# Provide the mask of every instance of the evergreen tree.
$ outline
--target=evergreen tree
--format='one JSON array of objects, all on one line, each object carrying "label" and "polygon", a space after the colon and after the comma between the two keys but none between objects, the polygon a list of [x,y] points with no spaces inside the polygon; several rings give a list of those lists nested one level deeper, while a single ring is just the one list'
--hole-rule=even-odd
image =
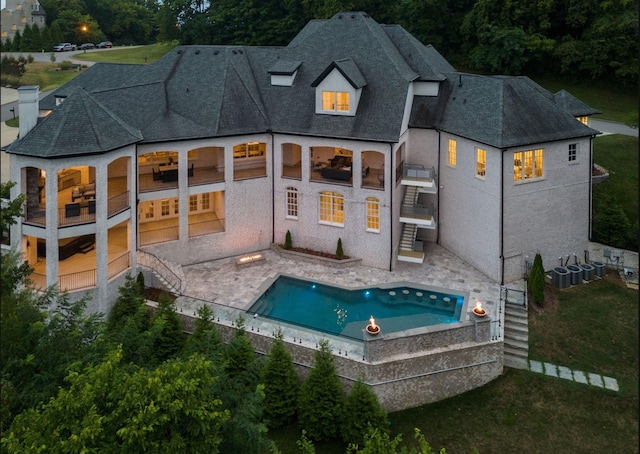
[{"label": "evergreen tree", "polygon": [[338,240],[336,252],[336,257],[338,260],[342,260],[344,255],[341,238],[338,239]]},{"label": "evergreen tree", "polygon": [[273,428],[279,427],[290,424],[295,416],[300,395],[300,382],[294,367],[291,353],[286,349],[281,329],[276,334],[276,338],[267,357],[267,361],[262,374],[265,392],[265,397],[263,406],[268,425]]},{"label": "evergreen tree", "polygon": [[216,364],[220,363],[222,357],[223,347],[222,339],[214,323],[214,314],[211,308],[206,305],[202,305],[198,310],[198,316],[195,321],[193,333],[189,337],[185,346],[185,350],[187,354],[196,353],[200,353],[206,358],[211,360]]},{"label": "evergreen tree", "polygon": [[336,372],[328,340],[322,340],[320,344],[320,349],[314,356],[314,363],[307,377],[302,384],[299,408],[299,422],[302,428],[307,431],[309,438],[316,441],[336,438],[339,434],[339,426],[341,422],[344,398],[342,386]]},{"label": "evergreen tree", "polygon": [[[138,313],[141,307],[145,307],[145,300],[138,281],[134,279],[128,272],[123,283],[119,290],[119,296],[114,303],[110,312],[108,320],[107,328],[110,332],[115,330],[124,323],[126,318],[133,316]],[[148,326],[140,327],[146,330]]]},{"label": "evergreen tree", "polygon": [[255,353],[251,344],[244,330],[244,319],[240,317],[236,321],[236,329],[232,338],[228,343],[225,354],[225,371],[228,376],[233,379],[238,377],[244,372],[249,370],[251,364],[255,359]]},{"label": "evergreen tree", "polygon": [[530,271],[529,282],[530,291],[534,302],[541,305],[544,303],[544,294],[545,280],[544,269],[541,255],[537,253]]},{"label": "evergreen tree", "polygon": [[14,37],[12,46],[12,50],[15,52],[19,52],[23,51],[22,46],[22,36],[20,32],[20,30],[17,30]]},{"label": "evergreen tree", "polygon": [[284,248],[288,250],[292,248],[292,239],[290,231],[288,230],[286,233]]},{"label": "evergreen tree", "polygon": [[[158,363],[174,357],[184,348],[185,340],[181,319],[175,312],[175,305],[169,298],[167,294],[163,292],[160,297],[156,311],[152,319],[151,334],[153,341],[153,352],[154,358]],[[134,287],[138,288],[137,282]]]},{"label": "evergreen tree", "polygon": [[376,396],[371,389],[359,379],[353,386],[345,401],[343,423],[341,426],[341,433],[343,441],[347,443],[355,443],[359,445],[363,444],[367,435],[372,428],[382,432],[387,431],[387,415],[380,405]]}]

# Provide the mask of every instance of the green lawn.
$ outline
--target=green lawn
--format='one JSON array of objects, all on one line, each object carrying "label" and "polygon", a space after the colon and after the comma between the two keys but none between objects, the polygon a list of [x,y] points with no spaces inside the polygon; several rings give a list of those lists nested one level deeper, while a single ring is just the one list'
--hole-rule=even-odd
[{"label": "green lawn", "polygon": [[157,60],[166,54],[175,47],[177,46],[177,43],[159,43],[154,45],[139,46],[130,48],[126,47],[118,48],[114,48],[108,51],[88,51],[87,53],[77,54],[73,57],[78,59],[99,62],[132,63],[132,64],[151,63]]}]

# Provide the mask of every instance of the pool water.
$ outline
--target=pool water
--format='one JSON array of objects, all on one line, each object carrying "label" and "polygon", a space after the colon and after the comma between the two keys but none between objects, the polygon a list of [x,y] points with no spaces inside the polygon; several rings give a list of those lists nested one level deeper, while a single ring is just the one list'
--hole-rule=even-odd
[{"label": "pool water", "polygon": [[363,339],[363,330],[373,315],[382,333],[386,333],[427,326],[459,322],[464,302],[464,296],[425,289],[403,286],[384,288],[375,287],[352,290],[345,289],[280,275],[273,283],[255,302],[247,312],[265,318],[285,322],[328,333],[358,339]]}]

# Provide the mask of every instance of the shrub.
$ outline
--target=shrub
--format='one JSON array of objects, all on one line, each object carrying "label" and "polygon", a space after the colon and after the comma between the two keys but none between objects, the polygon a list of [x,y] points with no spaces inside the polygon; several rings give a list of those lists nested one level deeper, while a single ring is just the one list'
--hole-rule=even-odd
[{"label": "shrub", "polygon": [[338,429],[341,421],[343,404],[343,390],[333,363],[333,359],[328,341],[324,340],[320,342],[320,350],[315,353],[313,366],[302,385],[300,402],[298,410],[299,415],[298,419],[302,429],[306,430],[310,439],[317,441],[331,439],[338,436]]},{"label": "shrub", "polygon": [[282,331],[278,331],[273,345],[267,357],[267,361],[262,373],[262,383],[264,383],[264,394],[263,408],[269,426],[274,428],[290,424],[295,417],[300,393],[300,383],[293,364],[292,356],[285,346]]},{"label": "shrub", "polygon": [[288,250],[292,248],[292,240],[290,231],[288,230],[286,233],[284,248]]},{"label": "shrub", "polygon": [[139,287],[139,291],[144,292],[146,288],[144,275],[142,271],[140,271],[137,276],[137,278],[136,280]]},{"label": "shrub", "polygon": [[344,255],[341,238],[339,238],[338,241],[336,251],[336,259],[341,260],[343,259]]},{"label": "shrub", "polygon": [[534,260],[530,273],[529,280],[529,285],[531,294],[534,302],[541,305],[544,303],[544,290],[545,282],[544,269],[542,259],[540,253],[537,253]]},{"label": "shrub", "polygon": [[343,423],[341,426],[341,432],[342,438],[345,442],[359,445],[363,445],[368,434],[372,429],[384,432],[388,432],[387,425],[387,415],[380,405],[376,396],[371,389],[359,379],[353,386],[345,402]]}]

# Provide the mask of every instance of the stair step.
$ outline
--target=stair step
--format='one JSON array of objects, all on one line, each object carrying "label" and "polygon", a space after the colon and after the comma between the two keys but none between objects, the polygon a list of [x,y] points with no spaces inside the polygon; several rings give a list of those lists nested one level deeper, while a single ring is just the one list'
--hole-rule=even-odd
[{"label": "stair step", "polygon": [[507,338],[505,335],[504,342],[505,349],[506,351],[507,347],[521,350],[528,351],[528,342],[520,340]]},{"label": "stair step", "polygon": [[528,346],[528,332],[515,331],[506,326],[504,332],[505,342],[510,341],[521,342]]},{"label": "stair step", "polygon": [[527,359],[512,357],[505,355],[504,358],[504,366],[509,367],[515,369],[528,370],[529,366]]}]

